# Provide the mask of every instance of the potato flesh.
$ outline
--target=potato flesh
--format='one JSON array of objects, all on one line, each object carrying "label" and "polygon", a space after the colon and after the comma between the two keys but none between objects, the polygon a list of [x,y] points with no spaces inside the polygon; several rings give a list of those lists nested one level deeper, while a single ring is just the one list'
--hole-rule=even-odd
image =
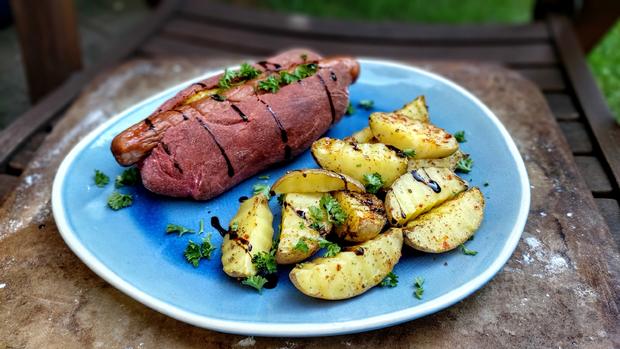
[{"label": "potato flesh", "polygon": [[442,253],[453,249],[466,242],[475,232],[479,227],[482,221],[484,208],[485,204],[483,195],[478,188],[473,188],[467,191],[459,193],[456,197],[448,201],[415,219],[407,224],[403,231],[406,244],[417,250],[433,253]]},{"label": "potato flesh", "polygon": [[391,183],[406,171],[407,161],[404,157],[400,157],[396,152],[383,144],[377,143],[373,144],[369,143],[360,144],[336,139],[326,138],[321,138],[313,143],[311,150],[315,159],[320,166],[328,170],[345,174],[365,184],[364,175],[368,174],[379,173],[384,183],[385,188],[389,187]]},{"label": "potato flesh", "polygon": [[221,259],[224,272],[231,277],[246,277],[256,275],[257,271],[252,261],[253,256],[262,251],[268,252],[272,248],[273,232],[273,216],[269,208],[268,200],[264,195],[260,194],[252,197],[246,200],[241,204],[237,213],[230,222],[231,226],[237,224],[236,237],[232,238],[229,233],[225,235],[222,246],[222,255]]},{"label": "potato flesh", "polygon": [[[410,172],[405,174],[395,181],[391,188],[386,195],[385,202],[385,207],[388,219],[391,224],[397,226],[401,226],[434,207],[455,196],[459,193],[467,189],[467,184],[453,172],[446,168],[436,168],[432,167]],[[430,180],[435,181],[441,189],[439,192],[435,192],[429,184]],[[414,172],[423,178],[424,182],[419,181],[414,178]]]},{"label": "potato flesh", "polygon": [[[312,261],[299,265],[290,272],[289,277],[297,289],[309,296],[329,300],[334,300],[350,298],[363,293],[381,282],[393,268],[400,259],[403,241],[402,230],[393,228],[373,239],[358,245],[351,247],[349,251],[340,252],[336,256],[329,258],[318,258]],[[359,251],[364,251],[361,255]]]},{"label": "potato flesh", "polygon": [[374,137],[370,128],[369,127],[365,127],[365,128],[352,134],[351,136],[345,138],[344,140],[347,141],[353,141],[359,143],[376,143],[377,141]]},{"label": "potato flesh", "polygon": [[412,101],[404,105],[401,109],[394,111],[394,113],[406,116],[407,117],[412,120],[416,120],[421,122],[428,123],[429,121],[429,117],[428,108],[426,104],[425,97],[422,95],[417,97]]},{"label": "potato flesh", "polygon": [[321,169],[307,169],[303,170],[297,170],[289,172],[275,182],[271,189],[277,194],[286,193],[305,193],[328,192],[342,190],[347,190],[361,192],[365,192],[364,186],[358,181],[348,176],[338,173]]},{"label": "potato flesh", "polygon": [[373,238],[379,234],[386,222],[385,209],[382,201],[372,194],[366,194],[341,191],[332,194],[347,215],[345,222],[335,228],[336,234],[342,239],[355,242],[363,242]]},{"label": "potato flesh", "polygon": [[[310,207],[315,206],[320,208],[320,199],[325,194],[317,193],[290,193],[284,195],[283,202],[281,228],[279,244],[276,253],[276,260],[278,264],[290,264],[302,261],[311,256],[319,250],[318,239],[322,237],[320,232],[310,227],[311,223],[310,216]],[[300,240],[305,242],[308,247],[308,252],[294,248]],[[331,231],[331,224],[326,221],[326,232]]]},{"label": "potato flesh", "polygon": [[458,148],[458,143],[454,137],[442,129],[431,124],[413,120],[401,115],[384,113],[371,113],[369,124],[373,134],[381,143],[391,145],[401,150],[415,150],[415,159],[440,158],[445,157],[455,152]]},{"label": "potato flesh", "polygon": [[408,171],[416,170],[421,168],[434,167],[448,168],[454,171],[457,165],[460,160],[468,157],[468,155],[464,153],[459,149],[452,154],[446,157],[434,159],[409,159],[408,164]]}]

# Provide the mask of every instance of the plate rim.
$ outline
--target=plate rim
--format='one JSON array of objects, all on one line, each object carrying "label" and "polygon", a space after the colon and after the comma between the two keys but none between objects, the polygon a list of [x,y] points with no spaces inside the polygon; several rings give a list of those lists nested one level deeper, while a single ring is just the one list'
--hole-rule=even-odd
[{"label": "plate rim", "polygon": [[314,323],[266,323],[254,321],[224,320],[197,314],[179,308],[140,290],[123,279],[111,270],[83,245],[71,228],[63,208],[61,194],[68,169],[85,147],[106,129],[128,114],[145,104],[179,90],[195,81],[219,74],[221,70],[211,70],[199,76],[175,85],[135,104],[124,110],[97,127],[78,142],[65,157],[59,167],[53,181],[51,202],[53,215],[60,234],[65,242],[77,257],[100,277],[122,292],[148,307],[166,315],[189,324],[221,332],[244,335],[269,336],[306,337],[345,334],[372,330],[395,325],[422,317],[444,309],[462,300],[475,292],[492,279],[506,263],[516,248],[525,227],[529,210],[531,197],[529,179],[524,162],[512,138],[502,123],[492,111],[468,90],[447,78],[421,68],[385,59],[358,58],[359,63],[365,63],[390,66],[411,71],[439,81],[456,90],[477,105],[487,118],[491,120],[502,136],[512,157],[514,158],[519,175],[522,194],[520,200],[518,215],[506,242],[497,258],[484,270],[471,280],[439,297],[416,306],[384,314],[361,319],[336,322]]}]

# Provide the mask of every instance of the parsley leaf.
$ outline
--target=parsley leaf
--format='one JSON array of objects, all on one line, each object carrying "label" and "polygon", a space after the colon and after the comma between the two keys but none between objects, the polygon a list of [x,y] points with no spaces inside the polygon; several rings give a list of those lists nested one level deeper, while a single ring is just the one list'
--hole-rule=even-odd
[{"label": "parsley leaf", "polygon": [[267,274],[275,273],[277,270],[277,265],[275,257],[275,251],[266,252],[262,251],[252,257],[252,261],[254,265],[255,265],[259,272],[263,272]]},{"label": "parsley leaf", "polygon": [[293,74],[300,80],[310,76],[316,73],[318,67],[317,64],[313,63],[307,63],[309,64],[304,64],[298,65],[295,69]]},{"label": "parsley leaf", "polygon": [[338,202],[334,197],[329,194],[326,194],[321,197],[320,202],[320,206],[326,209],[328,216],[328,220],[333,223],[337,225],[341,225],[346,221],[347,215]]},{"label": "parsley leaf", "polygon": [[346,110],[345,114],[347,115],[351,115],[355,113],[355,109],[350,101],[349,103]]},{"label": "parsley leaf", "polygon": [[294,74],[285,71],[281,71],[283,72],[280,72],[280,82],[281,80],[282,84],[287,85],[295,82],[299,80],[299,77]]},{"label": "parsley leaf", "polygon": [[230,225],[229,230],[232,231],[237,231],[238,229],[238,222],[234,222]]},{"label": "parsley leaf", "polygon": [[307,244],[303,238],[301,239],[299,239],[294,247],[294,249],[300,251],[304,253],[307,253],[309,250],[309,248]]},{"label": "parsley leaf", "polygon": [[424,285],[424,278],[420,276],[417,276],[414,281],[415,293],[415,297],[418,299],[422,299],[422,296],[424,292],[423,283]]},{"label": "parsley leaf", "polygon": [[117,176],[115,180],[115,187],[118,188],[125,186],[132,186],[138,183],[140,176],[139,170],[135,167],[131,167],[131,168],[124,170],[121,175]]},{"label": "parsley leaf", "polygon": [[382,187],[384,183],[379,173],[375,173],[371,174],[365,174],[363,177],[365,183],[366,191],[372,194],[376,194]]},{"label": "parsley leaf", "polygon": [[199,232],[197,233],[202,234],[204,233],[204,220],[202,219],[200,219],[199,224]]},{"label": "parsley leaf", "polygon": [[365,110],[369,110],[373,108],[374,106],[374,102],[375,101],[366,99],[364,100],[360,100],[358,104],[359,107]]},{"label": "parsley leaf", "polygon": [[322,248],[326,248],[327,250],[325,254],[324,253],[324,257],[333,257],[341,251],[341,247],[337,244],[329,241],[323,238],[321,238],[317,241],[319,242],[319,247]]},{"label": "parsley leaf", "polygon": [[270,188],[271,187],[267,184],[262,183],[258,183],[253,186],[253,194],[256,195],[261,194],[265,195],[268,199],[271,197]]},{"label": "parsley leaf", "polygon": [[236,77],[236,72],[228,69],[229,68],[226,68],[224,73],[220,79],[218,83],[218,86],[223,89],[225,89],[230,88],[233,81]]},{"label": "parsley leaf", "polygon": [[194,267],[198,267],[200,260],[204,258],[210,259],[212,252],[217,249],[212,245],[211,240],[211,236],[210,234],[205,238],[203,239],[201,244],[199,245],[195,243],[191,240],[189,241],[185,251],[184,250],[184,255],[187,261],[193,265]]},{"label": "parsley leaf", "polygon": [[133,202],[133,198],[131,194],[123,194],[119,192],[115,191],[108,197],[108,201],[107,203],[110,208],[116,211],[126,207],[131,206]]},{"label": "parsley leaf", "polygon": [[474,250],[469,250],[471,249],[466,248],[464,244],[459,245],[459,247],[465,255],[475,256],[478,252]]},{"label": "parsley leaf", "polygon": [[381,281],[380,286],[392,288],[397,286],[398,282],[398,275],[392,272],[389,272],[386,277]]},{"label": "parsley leaf", "polygon": [[304,53],[305,54],[301,54],[300,57],[303,61],[306,61],[308,57],[308,55]]},{"label": "parsley leaf", "polygon": [[460,172],[467,173],[471,172],[473,165],[473,161],[471,158],[467,157],[458,161],[456,167],[456,171]]},{"label": "parsley leaf", "polygon": [[324,230],[325,226],[325,213],[320,207],[314,206],[309,207],[309,208],[311,224],[310,225],[311,228],[317,230]]},{"label": "parsley leaf", "polygon": [[250,80],[255,78],[261,74],[259,70],[255,68],[251,65],[247,63],[243,63],[242,65],[241,63],[240,69],[238,73],[238,76],[243,80]]},{"label": "parsley leaf", "polygon": [[96,186],[102,188],[106,186],[109,182],[109,178],[106,174],[101,171],[97,170],[95,170],[94,181]]},{"label": "parsley leaf", "polygon": [[258,179],[265,180],[269,180],[270,178],[270,176],[268,175],[262,175],[258,177]]},{"label": "parsley leaf", "polygon": [[406,157],[413,158],[415,157],[416,153],[414,149],[404,149],[406,150],[402,150],[402,152]]},{"label": "parsley leaf", "polygon": [[456,132],[455,132],[453,136],[454,136],[457,141],[457,142],[462,143],[467,142],[467,141],[465,137],[465,131],[461,130]]},{"label": "parsley leaf", "polygon": [[180,225],[172,224],[168,224],[166,228],[166,233],[168,234],[173,233],[177,233],[179,237],[187,233],[194,233],[194,230],[186,228],[186,227]]},{"label": "parsley leaf", "polygon": [[267,79],[259,81],[258,84],[258,89],[261,90],[267,91],[272,93],[276,93],[279,89],[279,80],[275,77],[270,75]]},{"label": "parsley leaf", "polygon": [[255,288],[260,294],[262,290],[262,289],[267,282],[267,279],[262,276],[258,275],[256,275],[248,277],[241,282],[244,286],[245,285]]}]

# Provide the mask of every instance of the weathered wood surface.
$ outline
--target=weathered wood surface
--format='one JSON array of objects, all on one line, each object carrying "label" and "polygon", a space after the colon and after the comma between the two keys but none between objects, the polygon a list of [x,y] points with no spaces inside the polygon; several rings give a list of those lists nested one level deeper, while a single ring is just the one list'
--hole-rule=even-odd
[{"label": "weathered wood surface", "polygon": [[521,242],[507,265],[491,282],[469,298],[439,313],[401,325],[361,334],[308,339],[249,338],[218,333],[190,326],[155,312],[119,292],[94,274],[69,250],[60,237],[50,213],[50,193],[53,176],[62,158],[81,137],[115,113],[177,81],[196,75],[214,62],[138,61],[119,67],[107,77],[95,80],[49,136],[23,175],[21,184],[0,209],[0,347],[36,348],[45,347],[80,348],[88,347],[179,348],[219,347],[286,348],[398,348],[421,347],[561,347],[608,348],[619,345],[620,260],[615,243],[596,206],[585,182],[578,172],[569,148],[540,93],[533,84],[514,73],[498,67],[455,63],[417,63],[422,66],[448,76],[470,89],[496,113],[509,129],[525,159],[532,187],[531,211]]}]

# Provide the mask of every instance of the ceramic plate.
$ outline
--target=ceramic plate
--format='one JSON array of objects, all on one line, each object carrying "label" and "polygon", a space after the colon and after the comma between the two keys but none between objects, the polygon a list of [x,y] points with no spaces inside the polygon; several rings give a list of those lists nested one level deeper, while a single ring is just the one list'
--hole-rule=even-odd
[{"label": "ceramic plate", "polygon": [[[474,239],[467,244],[468,248],[479,251],[476,256],[468,256],[458,250],[438,255],[415,253],[405,246],[403,257],[393,271],[401,278],[396,288],[375,287],[361,296],[341,301],[324,301],[310,298],[297,291],[287,277],[290,267],[280,267],[279,285],[260,294],[228,277],[222,272],[219,247],[210,260],[203,260],[196,269],[185,261],[183,252],[189,240],[198,241],[201,237],[195,234],[179,236],[164,233],[167,223],[179,224],[197,229],[201,218],[218,248],[222,238],[209,224],[211,217],[217,216],[225,227],[238,209],[240,196],[250,195],[254,184],[260,182],[271,184],[287,170],[318,167],[308,151],[289,163],[273,168],[243,182],[217,198],[206,202],[174,199],[154,195],[140,187],[121,189],[134,195],[134,206],[114,212],[106,206],[107,198],[114,189],[113,182],[101,189],[93,184],[94,169],[103,171],[113,179],[124,170],[114,160],[109,149],[112,138],[122,130],[144,118],[163,102],[189,83],[183,83],[138,104],[118,115],[96,129],[78,144],[62,162],[54,182],[52,199],[53,211],[59,230],[69,247],[96,273],[120,290],[153,309],[190,324],[228,333],[273,336],[312,336],[342,334],[370,330],[400,323],[434,313],[459,301],[476,291],[496,274],[512,254],[523,230],[529,208],[530,192],[524,164],[509,134],[491,111],[462,87],[437,75],[412,67],[384,61],[362,59],[360,79],[349,89],[353,105],[364,99],[373,99],[375,111],[393,111],[420,94],[425,95],[433,123],[451,132],[465,129],[467,141],[460,146],[475,160],[473,171],[463,176],[470,184],[481,188],[487,201],[485,218]],[[326,133],[328,137],[342,138],[366,126],[369,112],[358,108],[354,115],[346,116]],[[413,297],[413,279],[418,276],[425,277],[423,300]],[[280,211],[276,199],[271,199],[275,230],[280,222]],[[270,180],[258,179],[267,174]]]}]

